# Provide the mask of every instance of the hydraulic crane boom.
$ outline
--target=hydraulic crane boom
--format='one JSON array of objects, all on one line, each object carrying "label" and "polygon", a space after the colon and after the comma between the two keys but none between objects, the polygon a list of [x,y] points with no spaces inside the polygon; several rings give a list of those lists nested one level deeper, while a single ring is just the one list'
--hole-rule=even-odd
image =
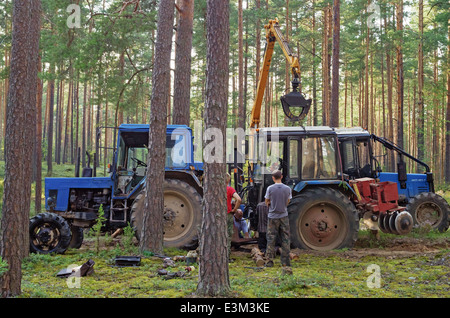
[{"label": "hydraulic crane boom", "polygon": [[[251,115],[250,124],[250,128],[258,128],[260,125],[261,108],[269,71],[275,43],[276,40],[280,45],[294,77],[292,82],[293,92],[290,93],[281,97],[281,100],[286,116],[295,121],[303,119],[308,113],[311,102],[311,100],[306,100],[301,93],[297,92],[297,88],[300,83],[299,78],[300,69],[298,56],[291,51],[288,42],[282,34],[278,23],[278,19],[270,20],[264,27],[266,30],[266,38],[267,42],[264,56],[263,65],[260,73],[255,100]],[[295,117],[290,110],[290,107],[301,107],[302,109],[301,114]]]}]

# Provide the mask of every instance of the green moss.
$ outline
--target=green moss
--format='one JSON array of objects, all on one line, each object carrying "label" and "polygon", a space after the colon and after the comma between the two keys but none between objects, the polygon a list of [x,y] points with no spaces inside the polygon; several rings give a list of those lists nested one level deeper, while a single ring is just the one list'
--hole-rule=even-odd
[{"label": "green moss", "polygon": [[[379,240],[375,240],[368,231],[360,231],[358,240],[354,249],[345,249],[328,253],[301,252],[299,258],[292,261],[293,276],[282,275],[278,256],[273,268],[257,268],[248,253],[233,253],[234,262],[229,265],[231,292],[230,297],[260,298],[347,297],[351,298],[366,297],[450,297],[449,279],[449,253],[450,231],[443,233],[414,230],[410,235],[402,237],[381,233]],[[137,249],[130,248],[130,244],[121,244],[114,247],[105,248],[105,240],[111,239],[102,237],[101,249],[96,255],[94,237],[85,237],[84,249],[76,250],[69,250],[63,255],[46,255],[32,254],[23,261],[22,293],[20,297],[48,297],[52,298],[63,297],[134,298],[153,297],[191,297],[195,292],[198,280],[198,267],[183,278],[165,279],[157,274],[158,269],[162,268],[162,259],[151,255],[142,256],[141,266],[130,268],[117,268],[112,266],[112,259],[117,255],[129,255],[137,253]],[[66,279],[55,277],[58,272],[72,264],[81,265],[89,259],[95,260],[93,275],[81,278],[80,288],[69,288]],[[440,251],[422,255],[419,253],[403,255],[388,252],[404,238],[414,240],[432,240],[434,248]],[[371,263],[379,266],[381,282],[380,288],[369,288],[366,281],[371,273],[366,270]],[[53,165],[53,177],[73,177],[73,165]],[[360,256],[351,256],[353,252],[361,251],[371,249],[387,254]],[[172,248],[163,250],[166,256],[186,255],[187,251]],[[170,272],[183,271],[185,266],[182,262],[173,268],[167,268]],[[5,163],[0,161],[0,195],[2,191],[2,167]],[[450,191],[446,191],[443,196],[450,201]],[[47,168],[43,163],[43,179]],[[86,250],[87,242],[91,248]]]}]

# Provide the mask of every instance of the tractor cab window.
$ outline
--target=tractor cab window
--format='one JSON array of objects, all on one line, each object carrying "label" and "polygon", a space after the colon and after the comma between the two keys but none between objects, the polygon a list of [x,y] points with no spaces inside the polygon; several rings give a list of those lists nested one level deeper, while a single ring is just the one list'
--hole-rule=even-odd
[{"label": "tractor cab window", "polygon": [[353,139],[349,139],[341,142],[341,152],[342,158],[343,172],[351,177],[358,177],[358,172],[357,165],[358,167],[357,157],[355,152],[354,141]]},{"label": "tractor cab window", "polygon": [[302,179],[333,179],[337,178],[336,146],[336,141],[334,137],[309,137],[302,140]]},{"label": "tractor cab window", "polygon": [[292,140],[289,140],[289,177],[292,179],[298,179],[299,177],[298,153],[299,147],[299,141],[294,139],[290,139]]},{"label": "tractor cab window", "polygon": [[284,154],[283,150],[284,148],[284,140],[278,140],[276,141],[268,141],[265,146],[265,149],[259,149],[263,152],[262,155],[262,162],[263,174],[271,176],[272,172],[276,170],[281,170],[285,176],[285,170],[284,172],[285,167]]},{"label": "tractor cab window", "polygon": [[346,140],[341,141],[341,152],[342,156],[343,172],[353,178],[371,177],[372,172],[371,169],[371,159],[369,145],[369,140],[366,138],[354,138],[344,139]]},{"label": "tractor cab window", "polygon": [[282,178],[282,182],[285,182],[287,173],[286,151],[285,146],[285,140],[275,140],[273,141],[270,140],[262,142],[260,141],[258,144],[258,159],[254,172],[255,182],[263,181],[263,186],[262,193],[265,194],[267,187],[274,183],[272,177],[272,172],[276,170],[280,170],[283,176]]},{"label": "tractor cab window", "polygon": [[148,139],[148,132],[122,132],[119,138],[118,161],[118,171],[131,171],[135,168],[146,165],[147,157],[148,149],[147,151]]},{"label": "tractor cab window", "polygon": [[190,163],[190,159],[189,161],[191,151],[189,147],[189,139],[188,139],[190,135],[187,130],[182,130],[178,132],[176,130],[172,133],[166,136],[166,153],[165,166],[171,168],[183,168]]},{"label": "tractor cab window", "polygon": [[358,140],[357,138],[356,143],[356,150],[358,155],[359,161],[359,173],[360,177],[371,177],[371,161],[370,156],[369,141],[370,140],[366,139]]},{"label": "tractor cab window", "polygon": [[127,152],[127,163],[126,165],[127,169],[132,169],[130,170],[136,169],[136,173],[140,176],[144,176],[145,174],[148,150],[146,147],[128,147]]},{"label": "tractor cab window", "polygon": [[115,194],[118,195],[130,193],[139,183],[145,176],[146,172],[146,166],[148,150],[147,148],[148,142],[148,132],[127,131],[120,134],[119,139],[118,157],[117,166],[117,175],[115,187]]}]

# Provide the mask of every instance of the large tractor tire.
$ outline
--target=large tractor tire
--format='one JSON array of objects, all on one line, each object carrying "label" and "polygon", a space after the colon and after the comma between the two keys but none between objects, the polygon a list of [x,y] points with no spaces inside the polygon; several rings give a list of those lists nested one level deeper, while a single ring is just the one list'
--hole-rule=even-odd
[{"label": "large tractor tire", "polygon": [[356,209],[350,200],[339,191],[329,188],[318,187],[304,190],[292,199],[288,207],[291,235],[291,244],[297,248],[325,251],[334,249],[349,248],[353,246],[357,239],[359,228],[359,218]]},{"label": "large tractor tire", "polygon": [[79,249],[82,245],[84,238],[84,229],[80,227],[76,226],[71,226],[71,231],[72,235],[71,240],[69,246],[69,248]]},{"label": "large tractor tire", "polygon": [[69,224],[66,220],[57,214],[47,212],[45,213],[41,213],[30,219],[29,229],[30,241],[30,251],[33,253],[47,254],[52,253],[59,253],[61,254],[65,252],[69,246],[72,236]]},{"label": "large tractor tire", "polygon": [[415,224],[419,226],[431,226],[431,228],[439,231],[440,232],[445,232],[449,227],[449,216],[450,206],[444,198],[432,192],[423,192],[412,198],[406,206],[407,211],[412,215]]},{"label": "large tractor tire", "polygon": [[[201,224],[202,212],[202,199],[199,193],[192,187],[185,182],[173,179],[169,179],[164,181],[164,246],[181,248],[186,247],[191,247],[198,242],[198,232]],[[141,235],[143,219],[143,213],[145,201],[144,193],[142,191],[136,198],[132,205],[131,212],[131,225],[134,229],[138,241]]]}]

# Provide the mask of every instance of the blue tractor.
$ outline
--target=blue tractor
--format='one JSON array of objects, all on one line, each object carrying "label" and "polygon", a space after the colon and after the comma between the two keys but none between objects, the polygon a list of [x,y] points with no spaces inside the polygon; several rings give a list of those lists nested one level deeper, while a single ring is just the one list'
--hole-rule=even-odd
[{"label": "blue tractor", "polygon": [[[361,220],[369,224],[370,228],[400,235],[409,233],[413,225],[413,218],[398,201],[397,183],[389,181],[381,182],[374,178],[351,178],[343,170],[338,135],[334,128],[323,126],[285,127],[261,128],[253,135],[248,134],[248,160],[241,166],[237,160],[231,167],[234,173],[236,187],[242,199],[244,216],[250,220],[251,227],[254,231],[263,232],[262,225],[267,218],[267,207],[264,202],[264,197],[267,187],[274,183],[270,173],[275,169],[281,170],[283,177],[282,182],[292,188],[292,198],[287,206],[289,217],[291,246],[298,248],[317,250],[328,250],[352,247],[357,239]],[[236,146],[235,151],[239,153],[243,150]],[[243,157],[237,153],[234,158]],[[251,154],[258,151],[257,157]]]},{"label": "blue tractor", "polygon": [[[135,124],[122,124],[117,129],[117,144],[114,150],[113,162],[109,169],[109,176],[95,177],[95,169],[88,167],[83,168],[82,177],[60,178],[45,178],[46,212],[34,216],[30,221],[30,252],[43,253],[63,253],[69,248],[79,248],[83,240],[83,229],[92,227],[97,219],[100,206],[102,207],[106,220],[103,227],[104,231],[111,231],[131,225],[135,230],[137,238],[139,238],[143,221],[144,193],[147,166],[146,165],[148,149],[149,125]],[[194,151],[192,131],[189,127],[182,125],[168,125],[166,137],[166,161],[164,191],[165,208],[164,217],[164,241],[166,246],[182,247],[194,244],[197,238],[197,227],[201,219],[202,182],[203,164],[194,161]]]},{"label": "blue tractor", "polygon": [[[442,197],[435,193],[433,175],[428,165],[420,160],[412,156],[385,138],[376,136],[361,128],[356,127],[354,128],[342,128],[336,129],[338,136],[343,167],[343,172],[353,179],[368,177],[371,178],[376,178],[381,182],[388,181],[397,183],[400,204],[405,205],[407,210],[412,216],[416,225],[421,226],[427,225],[441,232],[445,232],[449,227],[449,223],[450,207],[446,200]],[[395,152],[398,159],[397,168],[397,172],[387,172],[383,171],[379,162],[374,154],[374,149],[378,142],[385,155],[391,151]],[[414,161],[417,166],[425,171],[422,173],[406,173],[406,167],[405,158]]]}]

